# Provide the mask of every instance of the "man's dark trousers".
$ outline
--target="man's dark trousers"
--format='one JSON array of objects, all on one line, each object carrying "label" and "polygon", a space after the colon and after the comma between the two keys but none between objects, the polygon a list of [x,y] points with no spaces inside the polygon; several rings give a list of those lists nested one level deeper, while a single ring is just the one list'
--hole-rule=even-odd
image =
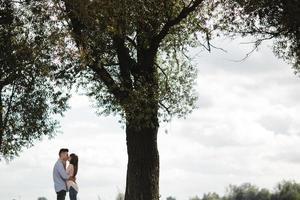
[{"label": "man's dark trousers", "polygon": [[62,191],[57,192],[57,200],[65,200],[66,192],[65,190],[60,190]]}]

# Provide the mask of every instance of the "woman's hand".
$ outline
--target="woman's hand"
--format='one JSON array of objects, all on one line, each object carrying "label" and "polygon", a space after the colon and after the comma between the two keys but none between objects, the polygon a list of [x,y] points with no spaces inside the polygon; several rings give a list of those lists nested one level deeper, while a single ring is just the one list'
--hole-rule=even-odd
[{"label": "woman's hand", "polygon": [[70,176],[68,180],[76,182],[76,177]]}]

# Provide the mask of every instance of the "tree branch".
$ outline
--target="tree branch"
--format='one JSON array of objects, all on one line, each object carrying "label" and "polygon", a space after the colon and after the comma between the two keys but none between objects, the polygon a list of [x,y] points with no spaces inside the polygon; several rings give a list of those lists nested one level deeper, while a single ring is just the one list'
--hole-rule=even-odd
[{"label": "tree branch", "polygon": [[197,7],[205,0],[194,0],[196,1],[191,1],[190,5],[186,7],[184,7],[177,17],[166,22],[166,23],[163,27],[158,35],[154,37],[153,42],[153,46],[154,48],[158,48],[159,44],[165,37],[169,32],[171,28],[177,25],[191,13],[197,9]]},{"label": "tree branch", "polygon": [[[120,102],[124,99],[124,93],[121,89],[116,83],[111,76],[102,63],[99,62],[97,58],[98,55],[94,55],[94,58],[89,60],[87,63],[87,65],[99,78],[105,84],[109,91],[110,92],[114,95],[116,99]],[[65,4],[67,15],[71,21],[70,25],[73,33],[74,33],[73,37],[74,37],[77,47],[78,45],[79,50],[84,52],[87,53],[88,51],[84,41],[84,37],[82,33],[82,31],[86,29],[86,26],[79,20],[78,16],[76,16],[75,6],[71,3],[73,1],[67,0],[62,0]],[[96,54],[96,52],[92,50],[91,54]]]},{"label": "tree branch", "polygon": [[248,52],[242,59],[238,60],[231,60],[234,62],[242,62],[246,60],[254,51],[258,49],[258,48],[261,44],[263,42],[267,40],[269,40],[275,37],[276,36],[269,36],[271,37],[262,38],[255,40],[257,41],[251,42],[245,42],[240,44],[254,44],[254,46],[251,51]]},{"label": "tree branch", "polygon": [[5,78],[0,80],[0,88],[2,88],[7,85],[11,84],[17,77],[18,79],[18,74],[14,73],[9,76]]},{"label": "tree branch", "polygon": [[126,96],[126,95],[120,88],[116,83],[111,76],[103,66],[102,64],[97,61],[95,61],[92,65],[88,65],[88,66],[99,78],[105,85],[108,89],[109,92],[114,95],[117,100],[121,103],[124,99]]},{"label": "tree branch", "polygon": [[135,61],[133,60],[129,54],[129,50],[125,45],[125,39],[120,37],[116,35],[114,36],[113,37],[113,41],[117,54],[118,57],[120,70],[121,82],[124,87],[129,90],[132,89],[132,82],[130,74],[130,66],[132,66],[136,65]]},{"label": "tree branch", "polygon": [[167,107],[161,102],[159,102],[159,105],[164,108],[169,115],[171,115],[171,113],[168,107]]},{"label": "tree branch", "polygon": [[159,66],[157,62],[153,63],[158,67],[165,77],[166,81],[165,83],[165,87],[166,91],[170,91],[169,80],[167,75],[163,69]]},{"label": "tree branch", "polygon": [[135,39],[133,39],[128,36],[124,37],[137,49],[137,45],[135,41],[133,40]]},{"label": "tree branch", "polygon": [[4,116],[3,125],[3,130],[5,130],[6,125],[7,127],[8,117],[11,111],[12,103],[13,98],[15,94],[15,84],[14,86],[13,84],[11,93],[8,103],[8,107],[6,112]]}]

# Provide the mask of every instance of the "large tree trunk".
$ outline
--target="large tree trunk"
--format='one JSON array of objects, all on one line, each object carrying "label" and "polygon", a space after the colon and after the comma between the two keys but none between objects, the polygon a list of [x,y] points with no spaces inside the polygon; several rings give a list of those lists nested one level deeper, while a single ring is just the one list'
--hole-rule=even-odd
[{"label": "large tree trunk", "polygon": [[3,136],[4,130],[3,115],[4,110],[3,106],[2,97],[2,88],[0,88],[0,156],[2,152],[2,150]]},{"label": "large tree trunk", "polygon": [[127,121],[126,128],[126,134],[128,157],[127,179],[126,183],[126,187],[125,200],[159,200],[159,155],[157,145],[157,136],[158,130],[157,115],[151,119],[152,123],[152,127],[147,126],[148,122],[144,124],[137,124],[133,122]]}]

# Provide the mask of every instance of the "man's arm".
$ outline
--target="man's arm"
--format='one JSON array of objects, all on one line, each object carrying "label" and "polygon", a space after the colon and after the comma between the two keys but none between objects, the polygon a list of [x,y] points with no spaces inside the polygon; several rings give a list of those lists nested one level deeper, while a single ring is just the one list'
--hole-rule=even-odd
[{"label": "man's arm", "polygon": [[59,175],[60,173],[60,175],[64,180],[68,180],[70,177],[67,173],[65,169],[64,168],[63,164],[61,162],[57,167],[59,168],[57,168]]}]

